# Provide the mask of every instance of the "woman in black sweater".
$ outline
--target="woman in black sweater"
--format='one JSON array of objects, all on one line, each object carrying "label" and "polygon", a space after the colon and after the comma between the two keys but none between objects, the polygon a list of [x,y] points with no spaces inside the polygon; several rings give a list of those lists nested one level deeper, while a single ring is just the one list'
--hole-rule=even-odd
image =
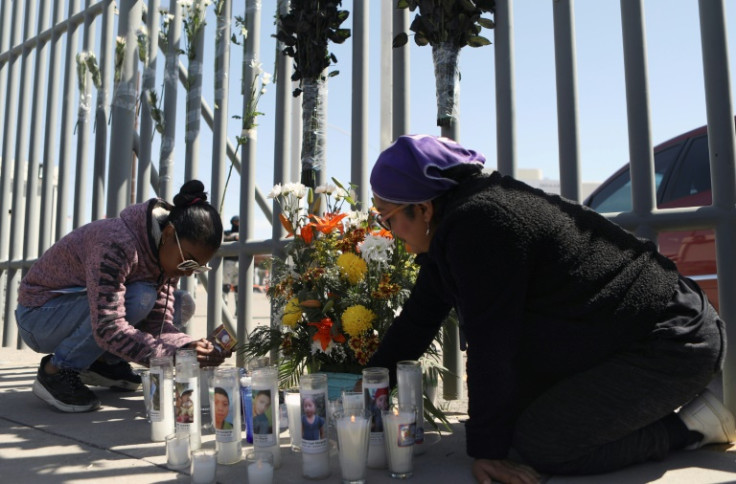
[{"label": "woman in black sweater", "polygon": [[[726,328],[696,283],[679,275],[673,262],[659,253],[652,242],[639,239],[590,209],[499,174],[482,174],[483,156],[446,139],[429,136],[402,136],[379,156],[370,179],[381,223],[415,251],[421,268],[413,292],[368,365],[389,367],[393,373],[397,361],[418,358],[428,347],[450,309],[456,308],[467,349],[468,420],[466,424],[467,453],[476,459],[472,470],[478,482],[537,482],[540,473],[589,474],[611,471],[638,462],[663,458],[670,450],[736,440],[733,415],[705,388],[723,364]],[[512,448],[523,465],[508,459]]]}]

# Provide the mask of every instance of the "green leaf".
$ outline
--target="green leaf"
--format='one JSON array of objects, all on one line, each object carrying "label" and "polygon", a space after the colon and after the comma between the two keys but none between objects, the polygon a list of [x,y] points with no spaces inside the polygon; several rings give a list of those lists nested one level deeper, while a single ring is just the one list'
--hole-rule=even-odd
[{"label": "green leaf", "polygon": [[339,74],[339,70],[337,70],[329,72],[328,77],[334,77],[338,75]]},{"label": "green leaf", "polygon": [[408,36],[406,33],[402,32],[394,37],[393,42],[393,48],[398,48],[404,46],[408,41]]},{"label": "green leaf", "polygon": [[414,36],[415,43],[419,46],[425,46],[429,44],[429,40],[428,39],[424,34],[420,33],[416,33],[415,38]]},{"label": "green leaf", "polygon": [[480,36],[472,36],[468,38],[468,45],[471,47],[479,47],[491,44],[490,40],[484,37]]},{"label": "green leaf", "polygon": [[397,9],[405,9],[409,7],[409,4],[407,0],[398,0],[396,6]]},{"label": "green leaf", "polygon": [[477,21],[481,26],[487,29],[494,29],[495,27],[495,23],[493,20],[480,17]]}]

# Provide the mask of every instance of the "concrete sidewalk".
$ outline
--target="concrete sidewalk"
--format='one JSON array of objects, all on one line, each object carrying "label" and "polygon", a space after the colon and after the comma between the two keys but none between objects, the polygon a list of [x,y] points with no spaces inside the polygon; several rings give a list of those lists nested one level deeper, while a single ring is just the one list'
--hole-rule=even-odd
[{"label": "concrete sidewalk", "polygon": [[[169,471],[165,465],[164,443],[150,441],[150,425],[146,420],[141,392],[121,393],[95,387],[94,390],[102,401],[102,409],[91,413],[67,414],[54,410],[32,394],[31,387],[41,356],[29,350],[4,349],[0,350],[0,483],[128,483],[189,482],[188,473]],[[612,474],[575,478],[551,477],[546,481],[551,484],[596,483],[732,483],[736,482],[736,446],[709,446],[705,450],[677,452],[664,461],[632,467]],[[472,483],[471,460],[464,453],[463,414],[451,413],[453,433],[445,434],[422,455],[416,458],[413,483]],[[289,449],[288,432],[284,432],[281,439],[283,464],[276,474],[278,483],[302,483],[300,456]],[[244,461],[234,465],[218,467],[218,483],[244,482],[246,471]],[[392,482],[386,471],[369,470],[368,481],[373,483]],[[340,483],[337,456],[331,459],[332,476],[323,482]],[[214,435],[204,435],[203,442],[212,442]]]},{"label": "concrete sidewalk", "polygon": [[[150,425],[147,421],[141,392],[121,393],[98,387],[92,388],[103,404],[99,411],[77,414],[67,414],[55,410],[33,395],[31,388],[42,355],[26,350],[0,348],[0,483],[134,483],[189,482],[188,472],[178,472],[167,470],[164,443],[150,441]],[[694,451],[685,451],[672,454],[665,461],[636,466],[611,474],[576,478],[550,477],[545,481],[551,484],[631,484],[655,482],[676,484],[736,483],[736,446],[720,445]],[[465,435],[463,421],[466,417],[466,401],[439,402],[449,413],[453,432],[434,437],[425,454],[415,458],[413,483],[474,483],[471,473],[472,460],[465,455]],[[301,456],[290,451],[287,430],[281,436],[283,466],[275,472],[277,483],[296,483],[306,481],[301,476]],[[246,469],[244,461],[230,466],[218,466],[217,477],[220,483],[246,483]],[[198,310],[192,324],[192,335],[199,337],[206,334],[206,296],[201,288],[197,292]],[[263,295],[254,298],[254,319],[267,324],[268,304]],[[389,477],[387,470],[368,470],[368,483],[397,482]],[[321,482],[334,483],[341,482],[337,455],[331,458],[331,477]],[[204,445],[213,443],[214,435],[203,435]]]}]

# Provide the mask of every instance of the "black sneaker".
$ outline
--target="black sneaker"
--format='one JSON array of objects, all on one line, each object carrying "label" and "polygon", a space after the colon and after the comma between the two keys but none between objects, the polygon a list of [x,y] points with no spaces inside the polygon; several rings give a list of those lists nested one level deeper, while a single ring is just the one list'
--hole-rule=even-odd
[{"label": "black sneaker", "polygon": [[133,371],[131,365],[124,361],[114,364],[106,364],[96,360],[88,369],[80,372],[81,381],[87,385],[96,386],[104,386],[117,389],[124,391],[136,391],[140,386],[142,381],[140,376]]},{"label": "black sneaker", "polygon": [[54,407],[64,412],[86,412],[94,410],[100,406],[100,402],[94,393],[82,383],[77,372],[69,369],[60,369],[56,374],[50,375],[45,372],[44,367],[53,355],[46,355],[42,360],[37,373],[37,377],[33,384],[33,393],[38,397]]}]

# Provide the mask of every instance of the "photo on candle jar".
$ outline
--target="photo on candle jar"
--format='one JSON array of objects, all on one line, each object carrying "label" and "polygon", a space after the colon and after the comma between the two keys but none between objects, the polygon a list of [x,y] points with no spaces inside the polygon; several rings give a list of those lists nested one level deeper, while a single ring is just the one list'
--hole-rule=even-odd
[{"label": "photo on candle jar", "polygon": [[176,382],[176,395],[175,412],[176,422],[183,423],[193,423],[194,407],[194,402],[192,401],[193,395],[193,390],[189,388],[189,383],[182,383]]},{"label": "photo on candle jar", "polygon": [[301,420],[302,426],[302,439],[312,441],[317,440],[321,440],[325,438],[324,426],[326,422],[326,415],[325,398],[324,394],[318,394],[314,395],[303,395],[301,400],[302,410]]},{"label": "photo on candle jar", "polygon": [[272,399],[270,390],[253,390],[253,434],[260,435],[269,434],[273,433],[273,419],[271,405]]},{"label": "photo on candle jar", "polygon": [[150,373],[150,383],[151,387],[150,392],[152,400],[151,402],[152,410],[157,412],[161,410],[160,403],[160,373]]},{"label": "photo on candle jar", "polygon": [[219,430],[229,430],[233,429],[233,414],[232,416],[233,409],[230,404],[231,397],[225,389],[221,387],[214,387],[214,404],[215,428]]},{"label": "photo on candle jar", "polygon": [[372,417],[371,428],[371,432],[383,432],[382,410],[387,410],[389,407],[389,399],[388,388],[384,387],[379,388],[365,388],[364,393],[366,401],[366,408],[370,409]]}]

